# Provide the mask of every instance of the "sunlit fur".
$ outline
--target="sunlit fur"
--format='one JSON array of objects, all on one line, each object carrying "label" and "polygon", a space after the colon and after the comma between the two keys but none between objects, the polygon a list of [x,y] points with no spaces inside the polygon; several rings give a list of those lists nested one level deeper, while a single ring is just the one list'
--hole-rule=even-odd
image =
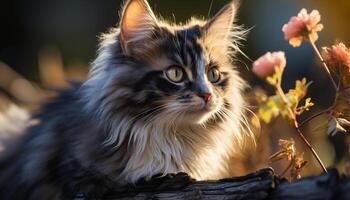
[{"label": "sunlit fur", "polygon": [[[97,58],[93,61],[88,80],[82,83],[73,83],[70,89],[60,91],[57,96],[42,106],[41,110],[31,117],[38,124],[29,127],[11,150],[0,156],[0,199],[70,199],[77,192],[84,193],[96,198],[106,190],[105,184],[113,183],[113,187],[120,184],[134,183],[143,178],[149,179],[153,175],[181,172],[185,172],[197,179],[215,179],[229,176],[229,159],[239,151],[245,135],[244,103],[242,97],[244,83],[233,65],[234,55],[238,49],[238,44],[245,32],[233,23],[237,5],[234,1],[229,4],[210,20],[191,19],[187,24],[177,25],[156,18],[145,0],[131,0],[126,2],[122,12],[120,25],[102,36]],[[186,77],[181,83],[172,83],[164,73],[173,64],[183,68]],[[212,84],[207,77],[207,70],[214,66],[221,72],[221,81]],[[203,93],[211,93],[212,97],[207,103],[199,96]]]},{"label": "sunlit fur", "polygon": [[[135,182],[141,177],[150,177],[155,174],[164,173],[171,173],[183,171],[198,179],[215,179],[224,177],[228,175],[228,159],[238,151],[244,136],[242,132],[243,116],[243,110],[242,91],[244,84],[232,65],[232,57],[237,48],[237,43],[244,33],[239,27],[232,25],[236,4],[230,4],[222,11],[212,25],[202,20],[194,19],[183,25],[176,25],[158,20],[154,22],[147,18],[145,27],[135,31],[137,35],[129,43],[141,41],[144,43],[132,48],[141,48],[144,59],[134,67],[122,62],[120,64],[116,58],[119,29],[113,29],[110,33],[103,35],[98,57],[93,64],[89,80],[83,85],[87,110],[93,112],[111,128],[104,145],[114,147],[126,142],[134,149],[128,160],[124,169],[120,175],[120,180]],[[169,53],[180,57],[179,49],[162,49],[163,43],[174,43],[174,47],[178,47],[180,41],[172,39],[176,31],[189,29],[197,25],[202,26],[212,26],[196,40],[204,51],[197,59],[195,64],[204,82],[213,95],[212,108],[211,112],[199,112],[204,101],[197,96],[195,91],[185,91],[193,96],[193,102],[187,104],[181,103],[175,98],[180,94],[165,94],[159,99],[137,110],[127,103],[131,100],[143,102],[148,91],[147,87],[135,92],[128,85],[123,83],[134,84],[145,74],[151,70],[164,70],[171,65],[171,60],[164,54]],[[214,61],[220,71],[228,74],[229,78],[227,88],[221,89],[207,81],[205,66],[209,64]],[[149,32],[154,24],[162,28],[162,32],[156,38],[152,38]],[[189,65],[184,67],[190,79],[194,79]],[[119,107],[123,107],[120,112],[116,111]]]}]

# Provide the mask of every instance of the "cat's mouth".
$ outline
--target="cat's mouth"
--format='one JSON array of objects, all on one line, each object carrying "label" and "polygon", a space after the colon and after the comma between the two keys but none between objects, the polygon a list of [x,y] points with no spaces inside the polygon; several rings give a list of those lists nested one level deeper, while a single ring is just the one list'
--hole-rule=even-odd
[{"label": "cat's mouth", "polygon": [[189,105],[187,110],[186,111],[186,112],[190,118],[209,118],[210,116],[211,115],[220,110],[220,103],[213,102],[209,102],[205,103],[206,102],[202,102],[195,105]]},{"label": "cat's mouth", "polygon": [[175,113],[174,115],[180,123],[191,124],[196,124],[203,123],[210,118],[217,112],[219,111],[222,105],[222,103],[221,99],[216,99],[214,98],[209,101],[204,101],[200,98],[196,98],[196,99],[176,101],[174,101],[172,108],[176,110],[173,111]]},{"label": "cat's mouth", "polygon": [[192,108],[187,111],[184,118],[181,120],[185,123],[196,124],[202,124],[204,123],[214,115],[219,109],[216,107],[210,107],[204,106],[202,107]]},{"label": "cat's mouth", "polygon": [[200,103],[192,105],[194,104],[192,104],[188,106],[188,111],[191,112],[198,112],[200,113],[213,112],[211,111],[215,110],[216,106],[213,102],[210,102],[206,103],[202,102]]}]

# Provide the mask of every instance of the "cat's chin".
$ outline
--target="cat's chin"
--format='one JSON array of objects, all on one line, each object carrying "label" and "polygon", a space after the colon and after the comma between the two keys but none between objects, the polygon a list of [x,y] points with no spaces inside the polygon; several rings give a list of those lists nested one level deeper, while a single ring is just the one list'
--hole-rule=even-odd
[{"label": "cat's chin", "polygon": [[211,108],[203,108],[201,109],[188,111],[181,120],[183,124],[188,124],[188,125],[192,124],[196,124],[196,125],[205,123],[212,115],[215,111],[215,109]]}]

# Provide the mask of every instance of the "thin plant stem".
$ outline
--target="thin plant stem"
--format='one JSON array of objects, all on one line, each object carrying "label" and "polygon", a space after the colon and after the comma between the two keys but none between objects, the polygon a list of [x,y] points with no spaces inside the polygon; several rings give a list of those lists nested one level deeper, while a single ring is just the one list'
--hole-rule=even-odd
[{"label": "thin plant stem", "polygon": [[299,124],[299,128],[303,126],[308,122],[319,116],[324,114],[330,112],[333,107],[333,106],[328,108],[327,109],[320,112],[312,116],[311,116],[305,120],[300,123]]},{"label": "thin plant stem", "polygon": [[296,131],[301,139],[306,145],[312,153],[315,158],[322,168],[325,173],[327,173],[327,170],[323,163],[316,152],[308,141],[303,134],[299,127],[296,117],[295,113],[290,107],[287,99],[281,87],[281,77],[278,83],[275,87],[276,87],[277,94],[280,96],[286,107],[294,123],[295,124],[293,124]]},{"label": "thin plant stem", "polygon": [[319,164],[322,168],[325,173],[329,173],[328,172],[322,161],[316,152],[308,141],[303,134],[299,128],[298,125],[297,121],[294,121],[294,126],[299,136],[304,142],[312,153],[316,159]]},{"label": "thin plant stem", "polygon": [[339,91],[337,91],[336,95],[333,102],[333,105],[332,105],[326,109],[316,114],[311,116],[305,120],[300,123],[299,124],[299,128],[303,126],[310,121],[317,117],[326,113],[328,113],[332,111],[332,110],[336,105],[337,100],[339,95]]},{"label": "thin plant stem", "polygon": [[275,86],[277,93],[278,96],[280,96],[286,107],[288,112],[289,112],[290,116],[292,119],[292,120],[296,121],[296,117],[295,112],[293,112],[290,108],[288,99],[287,99],[281,86],[282,80],[282,78],[283,70],[282,70],[276,86]]},{"label": "thin plant stem", "polygon": [[332,84],[336,91],[338,91],[338,87],[335,81],[332,76],[330,71],[326,63],[318,49],[313,41],[309,39],[309,41],[313,49],[320,60],[324,69],[326,70],[328,76],[332,83]]},{"label": "thin plant stem", "polygon": [[281,176],[284,176],[288,170],[292,167],[292,162],[289,162],[289,163],[287,167],[281,174]]}]

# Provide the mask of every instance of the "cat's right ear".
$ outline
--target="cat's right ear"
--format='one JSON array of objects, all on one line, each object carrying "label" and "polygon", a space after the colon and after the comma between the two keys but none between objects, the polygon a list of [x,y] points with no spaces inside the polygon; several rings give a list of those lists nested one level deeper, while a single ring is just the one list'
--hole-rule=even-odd
[{"label": "cat's right ear", "polygon": [[158,27],[156,18],[154,14],[146,0],[128,0],[125,5],[122,14],[120,24],[120,43],[125,54],[129,55],[134,53],[139,51],[137,50],[142,50],[145,44],[151,38],[153,33],[157,26]]}]

